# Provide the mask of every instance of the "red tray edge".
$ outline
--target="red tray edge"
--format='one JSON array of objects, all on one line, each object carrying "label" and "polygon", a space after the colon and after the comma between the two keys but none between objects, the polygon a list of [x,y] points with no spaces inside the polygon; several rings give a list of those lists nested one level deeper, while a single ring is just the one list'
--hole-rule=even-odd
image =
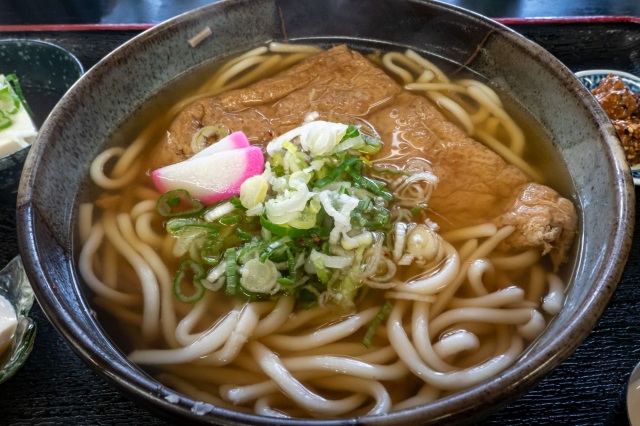
[{"label": "red tray edge", "polygon": [[[154,26],[156,24],[144,23],[136,24],[58,24],[36,25],[0,25],[0,32],[41,31],[118,31],[126,30],[143,31]],[[640,24],[640,17],[632,16],[564,16],[562,17],[542,17],[520,18],[505,17],[501,18],[493,19],[505,25],[524,25],[547,24],[595,23],[635,23]]]}]

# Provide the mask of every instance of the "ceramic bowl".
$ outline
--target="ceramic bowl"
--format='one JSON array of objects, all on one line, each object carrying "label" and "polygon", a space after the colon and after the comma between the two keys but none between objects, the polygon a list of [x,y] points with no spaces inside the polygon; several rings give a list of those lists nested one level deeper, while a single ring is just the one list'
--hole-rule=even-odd
[{"label": "ceramic bowl", "polygon": [[[83,74],[83,67],[76,57],[70,52],[57,45],[43,41],[26,39],[0,39],[0,73],[6,75],[14,73],[18,76],[21,87],[25,97],[34,114],[33,120],[37,128],[42,125],[48,114],[58,101],[71,86]],[[15,197],[23,165],[30,147],[26,147],[16,152],[0,157],[0,195]]]},{"label": "ceramic bowl", "polygon": [[[635,93],[640,93],[640,77],[633,74],[618,70],[602,69],[596,69],[592,70],[585,70],[576,72],[576,75],[580,81],[584,84],[587,89],[592,90],[597,87],[600,82],[607,76],[611,74],[619,76],[631,91]],[[635,186],[640,186],[640,165],[632,165],[631,170]]]},{"label": "ceramic bowl", "polygon": [[[527,391],[573,352],[595,325],[614,292],[629,253],[634,221],[634,187],[613,127],[591,95],[565,66],[542,48],[496,22],[458,8],[436,2],[391,0],[302,2],[298,1],[249,0],[220,2],[177,17],[151,29],[117,49],[84,75],[52,112],[30,152],[20,186],[17,207],[20,250],[38,300],[50,320],[80,357],[128,396],[166,417],[194,423],[273,425],[319,425],[358,424],[384,425],[472,423]],[[286,40],[307,43],[346,43],[355,48],[411,48],[467,66],[515,96],[546,129],[569,172],[580,223],[580,235],[576,242],[576,263],[571,276],[565,307],[540,337],[513,366],[488,381],[435,402],[383,416],[340,420],[294,420],[248,415],[195,401],[161,384],[125,358],[93,316],[78,272],[76,227],[78,195],[86,185],[89,162],[104,149],[111,133],[159,90],[202,63],[276,40]],[[192,49],[186,42],[208,26],[214,33]]]}]

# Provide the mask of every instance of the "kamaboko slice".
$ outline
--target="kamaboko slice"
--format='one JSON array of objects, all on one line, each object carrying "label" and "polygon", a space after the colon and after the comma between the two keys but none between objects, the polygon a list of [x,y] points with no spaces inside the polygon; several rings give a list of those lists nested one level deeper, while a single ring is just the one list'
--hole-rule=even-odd
[{"label": "kamaboko slice", "polygon": [[194,197],[208,205],[239,194],[241,184],[250,177],[261,174],[264,169],[264,157],[260,147],[251,146],[244,148],[222,151],[196,158],[193,157],[187,160],[157,169],[152,174],[153,181],[157,189],[162,193],[177,189],[185,189]]}]

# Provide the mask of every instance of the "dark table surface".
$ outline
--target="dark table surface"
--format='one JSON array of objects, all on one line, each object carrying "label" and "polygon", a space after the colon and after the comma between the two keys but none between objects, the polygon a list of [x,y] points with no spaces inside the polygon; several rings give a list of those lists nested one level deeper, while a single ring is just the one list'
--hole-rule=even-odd
[{"label": "dark table surface", "polygon": [[[627,382],[632,369],[640,359],[640,236],[636,235],[625,271],[609,306],[592,332],[572,356],[528,393],[491,416],[482,424],[593,424],[614,425],[627,424],[625,394]],[[32,310],[38,329],[35,347],[25,365],[11,380],[0,386],[0,424],[165,424],[161,420],[121,395],[81,361],[52,327],[36,304]],[[640,0],[612,1],[535,1],[461,0],[449,2],[492,17],[518,18],[584,16],[580,19],[524,20],[502,20],[514,29],[546,48],[574,71],[592,68],[616,68],[640,75]],[[109,52],[139,32],[132,28],[74,30],[67,27],[37,29],[13,25],[64,24],[109,24],[156,23],[187,10],[211,2],[203,0],[187,0],[173,3],[167,0],[103,0],[90,3],[83,0],[22,0],[0,0],[0,38],[25,37],[47,40],[67,48],[77,55],[87,69]],[[15,195],[0,199],[0,265],[6,264],[18,251],[15,230]],[[583,18],[594,15],[607,15],[605,19]]]}]

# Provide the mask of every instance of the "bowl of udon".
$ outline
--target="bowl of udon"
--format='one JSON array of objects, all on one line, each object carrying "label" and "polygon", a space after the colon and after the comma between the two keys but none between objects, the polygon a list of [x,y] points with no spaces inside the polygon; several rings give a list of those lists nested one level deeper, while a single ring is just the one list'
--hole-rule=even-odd
[{"label": "bowl of udon", "polygon": [[167,418],[200,423],[272,425],[407,424],[468,423],[478,420],[532,388],[574,351],[594,326],[613,293],[629,253],[634,217],[634,184],[609,119],[574,75],[548,52],[497,22],[449,5],[426,1],[310,2],[224,1],[178,16],[143,33],[108,55],[80,79],[52,112],[31,149],[20,185],[17,210],[21,254],[40,306],[77,354],[123,393]]}]

